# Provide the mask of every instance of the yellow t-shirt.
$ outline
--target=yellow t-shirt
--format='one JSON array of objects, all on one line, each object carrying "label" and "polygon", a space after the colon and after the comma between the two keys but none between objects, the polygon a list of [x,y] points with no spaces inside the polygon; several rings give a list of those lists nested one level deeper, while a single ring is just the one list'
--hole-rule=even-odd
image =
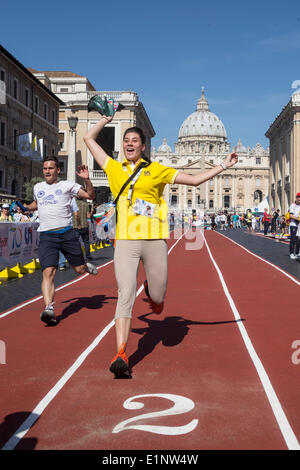
[{"label": "yellow t-shirt", "polygon": [[[132,195],[132,203],[127,199],[130,186],[130,182],[127,186],[120,197],[117,204],[118,218],[116,232],[116,239],[160,239],[169,237],[169,230],[167,217],[168,207],[162,197],[163,191],[166,184],[172,184],[177,176],[178,171],[170,167],[164,166],[157,162],[152,162],[149,166],[144,168],[134,185]],[[106,160],[103,168],[107,175],[110,188],[114,198],[118,196],[119,192],[123,185],[134,171],[135,167],[129,161],[119,162],[109,157]],[[134,204],[137,198],[150,203],[154,205],[154,211],[152,217],[148,217],[144,215],[138,215],[133,211]],[[141,161],[146,161],[141,159],[137,166]]]}]

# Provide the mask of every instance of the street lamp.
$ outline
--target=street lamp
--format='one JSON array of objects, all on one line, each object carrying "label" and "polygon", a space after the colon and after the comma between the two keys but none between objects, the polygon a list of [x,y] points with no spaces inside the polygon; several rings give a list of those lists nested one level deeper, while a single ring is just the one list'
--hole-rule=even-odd
[{"label": "street lamp", "polygon": [[79,119],[75,116],[72,115],[68,117],[69,129],[70,127],[69,134],[69,149],[68,162],[67,179],[71,181],[76,181],[76,128],[78,120]]}]

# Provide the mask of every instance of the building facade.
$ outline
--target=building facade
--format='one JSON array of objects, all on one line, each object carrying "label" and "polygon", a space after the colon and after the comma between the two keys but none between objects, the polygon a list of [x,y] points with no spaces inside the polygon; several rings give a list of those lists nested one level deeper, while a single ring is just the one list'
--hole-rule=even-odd
[{"label": "building facade", "polygon": [[[95,111],[88,112],[87,106],[90,98],[97,94],[102,97],[112,98],[123,105],[124,109],[116,113],[112,122],[106,125],[98,138],[99,144],[104,148],[108,155],[121,161],[123,160],[122,149],[123,134],[128,127],[137,126],[143,128],[146,138],[146,147],[145,154],[150,156],[151,148],[151,139],[155,134],[153,127],[141,101],[135,91],[97,91],[87,78],[68,71],[41,71],[33,71],[36,77],[50,87],[52,92],[65,103],[59,109],[59,136],[60,148],[58,156],[63,168],[63,176],[67,177],[72,155],[72,146],[75,147],[75,165],[84,164],[88,166],[91,180],[96,190],[98,202],[106,200],[110,193],[106,174],[99,167],[84,143],[83,138],[89,129],[100,119],[100,115]],[[75,118],[77,122],[75,133],[70,129],[69,118]],[[72,145],[72,137],[76,141]]]},{"label": "building facade", "polygon": [[180,127],[174,153],[164,138],[162,145],[156,149],[152,147],[151,159],[176,168],[181,171],[194,174],[216,166],[233,150],[239,154],[239,163],[196,188],[179,185],[171,185],[165,188],[165,197],[173,212],[182,211],[189,213],[193,211],[204,211],[208,213],[212,213],[226,210],[230,212],[236,211],[240,213],[244,212],[249,208],[255,208],[267,198],[269,186],[269,152],[258,143],[254,148],[244,147],[241,140],[232,149],[227,139],[226,130],[222,122],[215,114],[210,111],[208,102],[202,89],[202,95],[197,104],[196,110],[185,119]]},{"label": "building facade", "polygon": [[30,133],[41,142],[43,146],[41,154],[45,155],[57,153],[58,139],[58,121],[59,105],[63,104],[60,99],[38,80],[35,76],[4,48],[0,45],[0,77],[1,89],[0,112],[0,188],[1,200],[10,200],[16,197],[23,199],[25,197],[24,184],[34,177],[41,177],[42,164],[41,155],[37,158],[34,152],[26,157],[18,151],[18,140],[20,136]]},{"label": "building facade", "polygon": [[297,91],[292,95],[290,100],[270,126],[265,135],[270,141],[270,175],[269,179],[270,183],[270,202],[272,207],[279,209],[281,213],[286,213],[290,205],[295,199],[296,193],[300,191],[300,92]]}]

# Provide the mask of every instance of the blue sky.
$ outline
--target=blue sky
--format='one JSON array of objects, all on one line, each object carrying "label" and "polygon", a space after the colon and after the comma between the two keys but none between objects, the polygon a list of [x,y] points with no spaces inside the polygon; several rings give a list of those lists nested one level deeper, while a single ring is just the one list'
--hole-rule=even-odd
[{"label": "blue sky", "polygon": [[234,146],[240,136],[244,145],[252,147],[259,141],[266,148],[269,142],[264,135],[272,121],[290,99],[293,81],[300,80],[300,2],[292,0],[281,1],[275,0],[216,0],[208,2],[192,0],[112,1],[94,1],[78,3],[67,0],[62,1],[52,0],[45,9],[39,1],[6,3],[1,15],[0,43],[26,66],[39,70],[69,70],[87,77],[97,90],[133,90],[137,92],[148,114],[156,133],[152,143],[157,147],[165,136],[172,150],[177,139],[179,128],[186,117],[194,111],[203,85],[211,109],[222,121],[226,129],[229,142]]}]

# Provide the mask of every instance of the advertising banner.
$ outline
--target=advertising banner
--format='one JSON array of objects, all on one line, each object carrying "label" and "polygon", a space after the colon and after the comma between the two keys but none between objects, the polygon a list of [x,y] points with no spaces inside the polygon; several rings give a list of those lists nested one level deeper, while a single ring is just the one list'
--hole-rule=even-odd
[{"label": "advertising banner", "polygon": [[0,223],[0,269],[4,269],[6,267],[12,267],[19,263],[23,265],[38,257],[38,250],[39,234],[37,230],[39,223]]},{"label": "advertising banner", "polygon": [[[0,222],[0,271],[8,267],[10,268],[16,266],[19,262],[22,266],[28,263],[33,259],[38,258],[38,253],[39,233],[37,230],[39,223],[35,222],[35,223],[26,222],[22,223],[16,223]],[[95,243],[97,239],[95,231],[95,224],[89,222],[89,229],[90,243]]]}]

